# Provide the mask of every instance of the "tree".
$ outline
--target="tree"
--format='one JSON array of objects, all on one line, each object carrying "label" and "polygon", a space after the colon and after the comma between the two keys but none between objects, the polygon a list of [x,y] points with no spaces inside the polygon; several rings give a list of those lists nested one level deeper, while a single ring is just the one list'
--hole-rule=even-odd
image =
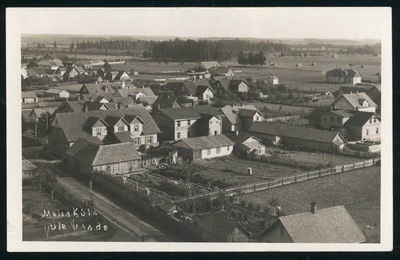
[{"label": "tree", "polygon": [[71,54],[75,48],[74,42],[71,42],[70,49]]},{"label": "tree", "polygon": [[54,49],[57,49],[57,44],[58,43],[54,42]]},{"label": "tree", "polygon": [[110,64],[109,64],[107,60],[105,60],[104,67],[104,69],[106,73],[112,70],[112,68]]},{"label": "tree", "polygon": [[243,52],[240,52],[238,56],[237,60],[240,65],[243,65],[248,63],[247,60],[247,59]]}]

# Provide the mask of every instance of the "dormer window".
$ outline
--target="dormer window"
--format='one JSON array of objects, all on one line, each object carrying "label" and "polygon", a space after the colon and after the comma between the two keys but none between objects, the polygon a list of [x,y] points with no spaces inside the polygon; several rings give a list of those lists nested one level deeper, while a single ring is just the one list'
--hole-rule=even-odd
[{"label": "dormer window", "polygon": [[139,131],[139,125],[137,124],[136,123],[133,127],[134,131],[137,132]]},{"label": "dormer window", "polygon": [[124,126],[118,126],[118,132],[122,132],[126,129],[125,128]]},{"label": "dormer window", "polygon": [[102,129],[100,128],[96,128],[96,136],[101,135],[102,135]]}]

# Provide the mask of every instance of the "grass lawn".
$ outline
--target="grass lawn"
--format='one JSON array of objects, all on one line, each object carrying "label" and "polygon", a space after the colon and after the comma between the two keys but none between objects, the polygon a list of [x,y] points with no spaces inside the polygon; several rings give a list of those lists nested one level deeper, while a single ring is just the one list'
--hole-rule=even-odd
[{"label": "grass lawn", "polygon": [[[207,160],[202,163],[202,166],[209,169],[202,171],[198,173],[203,177],[215,180],[222,180],[234,185],[236,184],[243,185],[262,182],[281,178],[298,174],[301,174],[302,171],[292,167],[270,164],[262,162],[257,162],[228,156],[228,157],[219,158],[211,160]],[[247,176],[247,168],[252,167],[252,176]],[[229,171],[225,171],[226,167]]]},{"label": "grass lawn", "polygon": [[285,186],[273,189],[246,195],[245,200],[254,204],[258,204],[265,206],[269,199],[275,196],[279,199],[280,205],[286,215],[294,214],[308,211],[310,206],[310,202],[316,202],[319,209],[340,205],[344,205],[361,230],[365,230],[369,242],[379,242],[380,222],[380,168],[376,166],[344,173],[339,175],[330,176],[292,185]]}]

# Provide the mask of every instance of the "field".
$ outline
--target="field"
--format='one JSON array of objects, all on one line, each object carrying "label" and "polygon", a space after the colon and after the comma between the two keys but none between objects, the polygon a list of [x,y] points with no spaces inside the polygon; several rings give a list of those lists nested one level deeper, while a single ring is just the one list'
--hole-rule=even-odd
[{"label": "field", "polygon": [[303,113],[310,113],[314,108],[300,106],[288,105],[276,104],[272,103],[252,102],[243,102],[243,104],[248,105],[253,105],[262,112],[264,111],[273,110],[277,111],[280,110],[283,112],[292,113],[298,113],[296,114]]},{"label": "field", "polygon": [[380,218],[380,168],[375,166],[345,173],[295,184],[247,195],[245,200],[254,204],[258,204],[265,205],[268,200],[273,197],[277,197],[284,213],[288,215],[304,212],[308,210],[311,202],[316,202],[319,209],[340,205],[344,205],[359,227],[366,232],[369,242],[379,242]]},{"label": "field", "polygon": [[[202,177],[215,180],[222,180],[227,182],[232,185],[242,185],[249,184],[271,180],[279,179],[283,177],[291,176],[302,173],[301,171],[291,167],[265,163],[266,162],[257,162],[228,156],[221,158],[211,160],[207,160],[202,163],[202,166],[209,169],[199,172]],[[247,176],[247,168],[252,167],[252,176]]]}]

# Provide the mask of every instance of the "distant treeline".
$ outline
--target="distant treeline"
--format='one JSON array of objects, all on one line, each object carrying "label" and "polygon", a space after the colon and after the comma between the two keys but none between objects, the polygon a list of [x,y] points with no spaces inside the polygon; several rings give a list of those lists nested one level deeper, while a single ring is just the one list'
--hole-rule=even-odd
[{"label": "distant treeline", "polygon": [[266,56],[265,58],[264,52],[260,51],[259,53],[254,54],[251,52],[247,54],[247,55],[242,52],[239,53],[237,60],[239,64],[244,65],[264,65],[266,61]]},{"label": "distant treeline", "polygon": [[90,41],[71,42],[70,51],[79,50],[91,50],[95,49],[104,51],[106,53],[110,51],[119,50],[131,52],[141,51],[144,58],[150,58],[158,60],[183,61],[218,60],[219,61],[232,59],[237,57],[240,52],[253,52],[257,53],[261,51],[268,53],[283,52],[288,54],[291,50],[289,45],[284,43],[267,41],[265,42],[253,42],[246,40],[220,40],[216,41],[206,40],[184,40],[177,39],[166,41],[146,41],[138,40],[134,41],[130,40]]}]

